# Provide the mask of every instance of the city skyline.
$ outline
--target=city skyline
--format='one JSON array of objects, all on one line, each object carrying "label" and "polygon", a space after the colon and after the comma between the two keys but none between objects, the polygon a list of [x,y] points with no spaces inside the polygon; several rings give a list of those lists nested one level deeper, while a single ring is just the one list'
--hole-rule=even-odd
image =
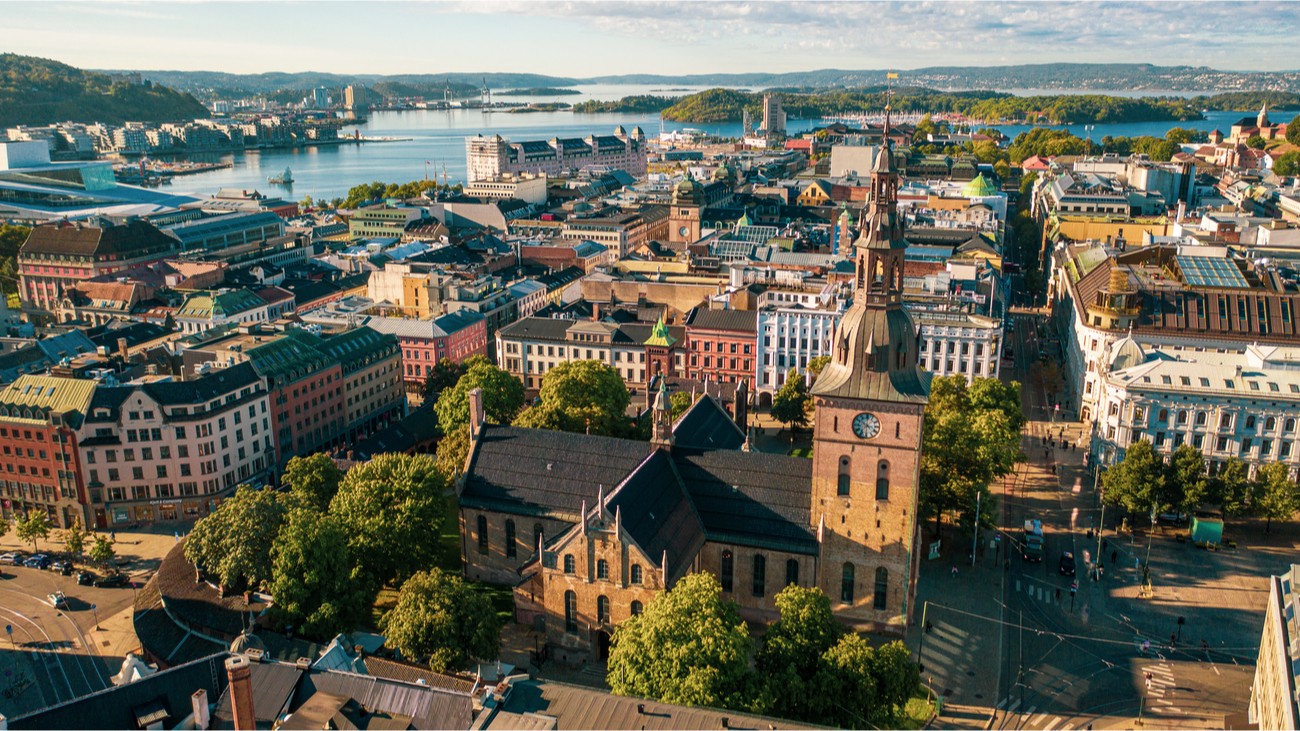
[{"label": "city skyline", "polygon": [[[1300,5],[1277,2],[1207,4],[1170,3],[784,2],[391,2],[362,4],[342,1],[303,5],[291,3],[250,4],[235,2],[58,2],[9,6],[3,50],[57,59],[81,68],[104,69],[225,71],[230,73],[317,72],[368,74],[510,72],[576,77],[645,73],[672,75],[705,73],[786,72],[831,68],[864,69],[1010,65],[1028,63],[1150,63],[1197,66],[1237,71],[1296,70],[1288,42],[1300,28]],[[1205,27],[1269,27],[1243,46],[1236,36],[1202,33]],[[266,28],[290,28],[290,33],[248,34],[248,8]]]}]

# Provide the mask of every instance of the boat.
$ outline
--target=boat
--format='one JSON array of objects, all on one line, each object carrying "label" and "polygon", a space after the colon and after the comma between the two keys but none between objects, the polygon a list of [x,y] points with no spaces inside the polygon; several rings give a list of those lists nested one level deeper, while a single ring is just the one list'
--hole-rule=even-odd
[{"label": "boat", "polygon": [[281,175],[268,177],[268,182],[272,184],[281,184],[286,185],[291,184],[294,182],[290,168],[286,167],[285,171]]}]

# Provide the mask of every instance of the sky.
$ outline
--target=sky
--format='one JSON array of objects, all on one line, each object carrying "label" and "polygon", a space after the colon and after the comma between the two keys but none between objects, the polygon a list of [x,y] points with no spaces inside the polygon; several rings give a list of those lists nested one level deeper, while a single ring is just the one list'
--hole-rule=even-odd
[{"label": "sky", "polygon": [[981,66],[1049,62],[1143,62],[1164,65],[1201,65],[1223,70],[1294,70],[1300,68],[1295,42],[1300,26],[1300,2],[999,2],[992,0],[914,2],[797,0],[764,2],[544,0],[445,2],[260,1],[70,2],[0,2],[0,51],[47,57],[89,69],[203,70],[239,73],[316,71],[342,73],[528,72],[575,77],[637,73],[669,74],[802,71],[818,69],[905,69],[941,65]]}]

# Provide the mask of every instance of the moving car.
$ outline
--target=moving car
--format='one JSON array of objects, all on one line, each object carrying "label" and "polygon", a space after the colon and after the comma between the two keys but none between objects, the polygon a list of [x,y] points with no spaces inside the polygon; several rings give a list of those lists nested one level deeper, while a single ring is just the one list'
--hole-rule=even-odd
[{"label": "moving car", "polygon": [[88,586],[92,585],[99,577],[91,571],[83,570],[77,573],[77,585]]},{"label": "moving car", "polygon": [[53,608],[68,609],[68,604],[67,599],[63,591],[56,591],[51,593],[47,597],[47,599]]},{"label": "moving car", "polygon": [[1061,554],[1058,569],[1060,574],[1067,576],[1075,576],[1076,572],[1076,561],[1072,552],[1066,551]]},{"label": "moving car", "polygon": [[53,563],[49,566],[49,570],[65,576],[70,576],[73,572],[73,564],[69,561],[60,560]]},{"label": "moving car", "polygon": [[29,568],[45,569],[48,565],[50,561],[48,555],[44,554],[36,554],[23,561],[23,566]]},{"label": "moving car", "polygon": [[20,565],[23,559],[23,555],[21,553],[13,552],[0,554],[0,565]]},{"label": "moving car", "polygon": [[125,574],[118,572],[113,572],[93,581],[93,586],[102,588],[127,587],[130,583],[129,577]]}]

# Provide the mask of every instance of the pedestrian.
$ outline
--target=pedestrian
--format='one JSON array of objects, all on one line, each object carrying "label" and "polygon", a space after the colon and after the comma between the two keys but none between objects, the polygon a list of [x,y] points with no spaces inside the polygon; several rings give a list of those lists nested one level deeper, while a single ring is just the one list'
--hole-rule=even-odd
[{"label": "pedestrian", "polygon": [[1208,643],[1207,641],[1203,639],[1201,643],[1202,649],[1202,650],[1208,654],[1209,646],[1208,648]]},{"label": "pedestrian", "polygon": [[951,570],[951,577],[956,578],[958,574],[958,569],[956,565],[957,564],[953,564]]},{"label": "pedestrian", "polygon": [[1142,651],[1144,654],[1148,652],[1150,648],[1150,641],[1145,639],[1143,640],[1142,647]]},{"label": "pedestrian", "polygon": [[1170,642],[1170,648],[1173,649],[1176,645],[1176,633],[1171,633]]},{"label": "pedestrian", "polygon": [[1057,586],[1055,593],[1056,601],[1057,599],[1058,603],[1061,597],[1061,588]]},{"label": "pedestrian", "polygon": [[1116,549],[1111,551],[1111,556],[1112,562],[1113,564],[1117,562],[1117,553]]}]

